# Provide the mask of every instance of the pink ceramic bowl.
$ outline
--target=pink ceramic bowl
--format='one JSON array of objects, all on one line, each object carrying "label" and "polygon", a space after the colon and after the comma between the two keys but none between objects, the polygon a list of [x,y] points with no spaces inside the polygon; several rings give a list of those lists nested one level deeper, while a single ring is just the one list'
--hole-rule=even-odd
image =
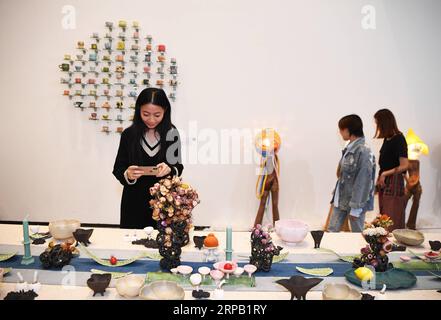
[{"label": "pink ceramic bowl", "polygon": [[[226,261],[222,261],[224,262],[220,262],[218,266],[218,270],[222,271],[224,274],[228,274],[232,273],[236,270],[238,266],[236,262]],[[231,269],[225,269],[225,266],[227,263],[231,265]]]},{"label": "pink ceramic bowl", "polygon": [[299,220],[291,219],[282,219],[275,222],[275,229],[277,234],[284,242],[288,243],[293,243],[293,244],[301,242],[304,240],[308,232],[309,228],[307,224]]}]

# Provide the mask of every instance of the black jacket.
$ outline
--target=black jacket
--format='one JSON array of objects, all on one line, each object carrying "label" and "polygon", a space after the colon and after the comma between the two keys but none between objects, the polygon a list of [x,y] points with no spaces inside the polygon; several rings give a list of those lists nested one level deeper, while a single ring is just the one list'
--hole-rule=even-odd
[{"label": "black jacket", "polygon": [[[156,227],[156,223],[152,218],[152,210],[148,202],[152,198],[148,189],[161,179],[154,176],[143,176],[138,179],[135,184],[129,186],[123,174],[130,165],[144,166],[155,166],[162,162],[168,164],[172,170],[171,175],[175,175],[177,170],[179,177],[182,173],[183,169],[181,158],[181,145],[179,135],[176,128],[174,141],[167,141],[165,147],[161,145],[161,149],[155,156],[151,157],[143,150],[140,141],[135,141],[133,129],[129,127],[122,132],[120,143],[113,170],[113,174],[120,182],[124,187],[121,201],[120,222],[120,228],[126,228],[141,229],[147,226],[152,226]],[[177,160],[176,164],[167,161],[166,150],[173,150]],[[131,148],[134,143],[135,149]]]}]

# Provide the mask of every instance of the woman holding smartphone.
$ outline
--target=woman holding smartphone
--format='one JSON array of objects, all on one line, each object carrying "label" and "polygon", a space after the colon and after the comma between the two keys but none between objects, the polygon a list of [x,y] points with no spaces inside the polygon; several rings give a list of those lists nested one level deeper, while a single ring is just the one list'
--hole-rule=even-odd
[{"label": "woman holding smartphone", "polygon": [[133,124],[122,132],[118,151],[113,170],[113,174],[124,187],[121,201],[120,228],[141,229],[147,226],[157,226],[152,217],[152,210],[149,204],[150,196],[149,189],[162,178],[169,175],[181,175],[183,170],[181,158],[181,145],[178,131],[171,121],[171,106],[165,92],[158,88],[146,88],[139,94],[136,101]]}]

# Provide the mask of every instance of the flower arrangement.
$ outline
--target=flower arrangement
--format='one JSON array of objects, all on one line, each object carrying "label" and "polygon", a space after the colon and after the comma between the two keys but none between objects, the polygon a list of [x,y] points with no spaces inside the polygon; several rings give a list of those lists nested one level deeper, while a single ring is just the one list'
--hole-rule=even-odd
[{"label": "flower arrangement", "polygon": [[267,229],[262,227],[259,223],[252,229],[251,236],[251,251],[250,264],[256,265],[257,270],[266,272],[270,271],[274,254],[278,256],[283,248],[279,246],[275,246]]},{"label": "flower arrangement", "polygon": [[389,266],[387,254],[392,251],[393,244],[389,239],[390,235],[388,231],[389,226],[393,225],[393,222],[389,216],[384,214],[382,215],[378,215],[371,223],[367,224],[362,234],[368,245],[361,249],[361,254],[360,258],[354,260],[353,267],[360,267],[366,265],[371,265],[378,272],[383,272],[388,270]]},{"label": "flower arrangement", "polygon": [[191,227],[191,214],[194,207],[200,203],[197,192],[189,185],[182,182],[180,177],[176,176],[175,177],[162,179],[152,187],[150,189],[150,193],[154,198],[150,200],[150,204],[153,209],[153,219],[160,222],[163,227],[169,227],[173,222],[182,221],[186,221],[187,225],[185,230],[188,232]]},{"label": "flower arrangement", "polygon": [[163,258],[160,262],[161,268],[169,270],[178,266],[180,262],[181,247],[186,245],[189,241],[189,231],[192,225],[192,211],[200,202],[197,192],[189,185],[182,182],[180,177],[176,176],[172,178],[166,177],[153,185],[149,190],[153,198],[149,203],[153,210],[153,219],[158,221],[158,235],[156,240],[159,248],[159,252]]}]

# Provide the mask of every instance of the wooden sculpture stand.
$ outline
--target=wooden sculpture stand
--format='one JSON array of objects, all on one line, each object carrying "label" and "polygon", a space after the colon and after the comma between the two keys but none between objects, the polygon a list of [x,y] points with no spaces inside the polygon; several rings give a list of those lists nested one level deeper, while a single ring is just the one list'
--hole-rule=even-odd
[{"label": "wooden sculpture stand", "polygon": [[271,159],[265,161],[264,165],[269,173],[265,177],[261,176],[264,180],[263,192],[260,196],[260,203],[255,220],[254,225],[255,226],[258,224],[262,224],[264,214],[267,200],[271,192],[272,211],[273,219],[273,223],[280,219],[278,206],[279,194],[278,166],[278,158],[275,154],[276,166],[275,168]]},{"label": "wooden sculpture stand", "polygon": [[412,204],[408,220],[406,224],[407,228],[415,230],[416,228],[416,222],[419,205],[422,192],[422,187],[420,183],[420,164],[419,160],[409,160],[408,177],[406,177],[406,186],[405,190],[406,208],[409,200],[413,198]]}]

